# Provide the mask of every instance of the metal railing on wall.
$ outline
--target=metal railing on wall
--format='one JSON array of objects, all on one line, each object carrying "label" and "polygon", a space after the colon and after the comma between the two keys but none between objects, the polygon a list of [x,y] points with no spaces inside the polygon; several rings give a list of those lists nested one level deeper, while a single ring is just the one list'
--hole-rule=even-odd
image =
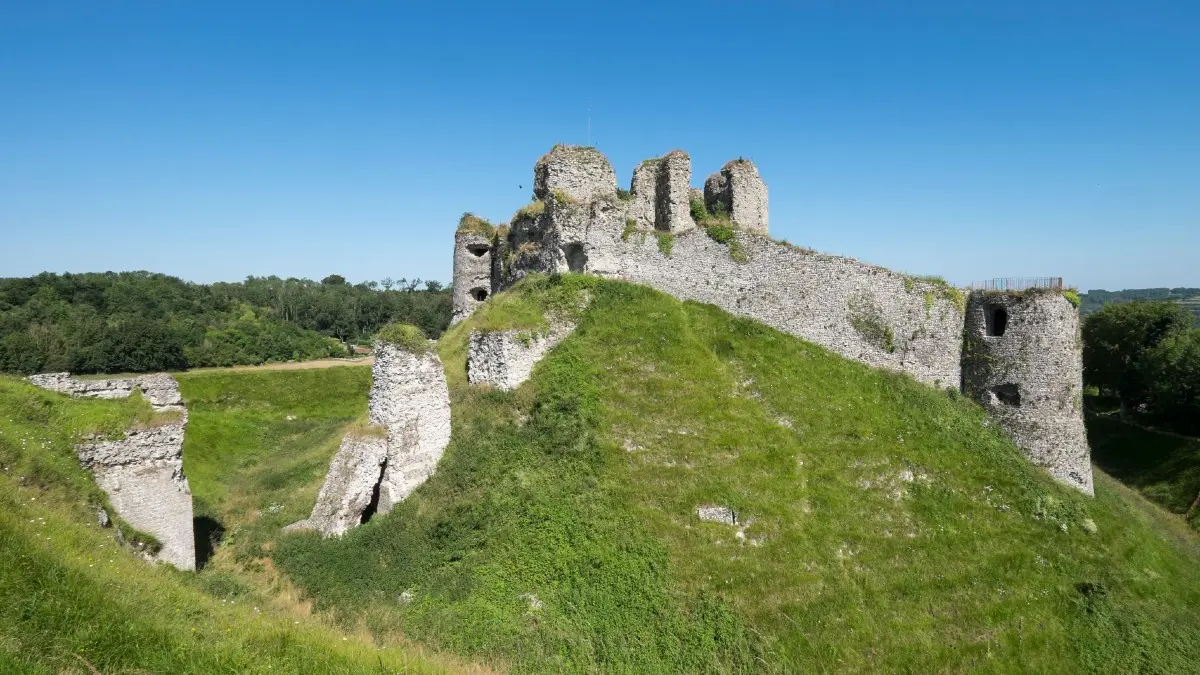
[{"label": "metal railing on wall", "polygon": [[975,290],[1014,291],[1019,291],[1034,288],[1041,288],[1061,291],[1063,287],[1063,277],[1039,277],[1037,278],[995,278],[970,284],[969,288]]}]

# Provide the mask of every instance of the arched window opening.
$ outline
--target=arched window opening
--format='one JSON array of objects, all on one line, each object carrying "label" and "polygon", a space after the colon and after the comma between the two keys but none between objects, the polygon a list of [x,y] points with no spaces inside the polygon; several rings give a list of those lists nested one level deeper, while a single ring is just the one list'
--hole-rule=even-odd
[{"label": "arched window opening", "polygon": [[986,330],[988,336],[996,337],[1003,336],[1006,330],[1008,321],[1008,314],[1006,309],[1001,306],[990,306],[985,308]]},{"label": "arched window opening", "polygon": [[475,300],[481,302],[485,300],[488,296],[488,292],[486,289],[477,287],[473,289],[469,292],[471,297]]},{"label": "arched window opening", "polygon": [[481,257],[490,250],[490,246],[483,244],[474,243],[476,244],[468,244],[466,248],[470,253],[476,257]]}]

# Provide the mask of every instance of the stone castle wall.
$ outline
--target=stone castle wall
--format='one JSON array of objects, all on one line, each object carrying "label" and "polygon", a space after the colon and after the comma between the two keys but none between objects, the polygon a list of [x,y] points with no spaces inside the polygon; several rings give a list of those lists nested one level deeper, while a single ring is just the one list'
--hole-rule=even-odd
[{"label": "stone castle wall", "polygon": [[1059,480],[1089,494],[1093,494],[1090,454],[1082,414],[1082,347],[1077,309],[1058,292],[1025,291],[1020,293],[972,292],[967,306],[963,377],[963,391],[982,405],[1030,456]]},{"label": "stone castle wall", "polygon": [[137,529],[154,535],[163,545],[156,557],[183,570],[195,570],[196,560],[193,524],[192,494],[182,468],[182,450],[187,422],[187,412],[174,379],[166,374],[99,380],[78,380],[65,373],[30,376],[29,381],[38,386],[72,396],[112,399],[129,397],[135,389],[140,391],[156,412],[174,412],[177,417],[151,427],[129,429],[123,439],[95,441],[78,445],[76,450],[81,463],[91,470],[98,486],[105,492],[111,505],[120,517]]},{"label": "stone castle wall", "polygon": [[467,371],[469,384],[488,384],[503,390],[513,390],[529,378],[535,365],[555,346],[571,333],[575,326],[571,324],[557,324],[545,335],[527,331],[472,331],[469,337]]},{"label": "stone castle wall", "polygon": [[[710,303],[734,314],[751,318],[875,367],[899,371],[934,386],[959,388],[981,402],[1035,461],[1048,467],[1055,477],[1088,493],[1092,488],[1081,411],[1046,405],[1044,399],[1065,400],[1080,388],[1081,366],[1077,354],[1065,348],[1062,336],[1077,328],[1079,314],[1058,294],[1056,309],[1034,303],[1018,331],[1026,344],[1041,344],[1058,356],[1048,361],[1027,351],[1011,350],[1008,342],[986,344],[1011,371],[1020,370],[1024,387],[1041,402],[1017,413],[996,407],[988,392],[997,374],[963,370],[964,337],[971,338],[964,292],[946,285],[904,275],[850,258],[821,254],[768,239],[767,189],[752,162],[734,159],[706,180],[702,194],[690,187],[691,162],[681,150],[642,163],[634,172],[629,199],[617,198],[611,166],[596,151],[557,147],[535,166],[535,181],[540,181],[543,212],[514,223],[506,238],[493,241],[492,258],[511,262],[493,266],[492,288],[499,291],[532,272],[583,272],[645,284],[683,299]],[[709,211],[728,213],[737,225],[733,242],[718,243],[691,219],[690,201],[700,195]]]},{"label": "stone castle wall", "polygon": [[372,386],[369,398],[369,419],[371,424],[386,427],[388,450],[386,465],[382,473],[378,512],[384,513],[403,500],[432,474],[450,440],[451,426],[449,395],[442,363],[435,353],[413,354],[381,341],[376,347]]}]

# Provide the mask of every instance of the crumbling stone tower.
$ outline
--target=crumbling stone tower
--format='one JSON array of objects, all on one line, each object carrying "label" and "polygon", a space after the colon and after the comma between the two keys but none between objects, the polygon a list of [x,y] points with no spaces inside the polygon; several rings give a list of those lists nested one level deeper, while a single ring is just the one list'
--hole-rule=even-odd
[{"label": "crumbling stone tower", "polygon": [[752,163],[744,159],[729,161],[720,171],[709,176],[704,185],[704,201],[709,211],[728,213],[739,226],[746,230],[764,233],[768,232],[768,210],[767,189],[756,168]]},{"label": "crumbling stone tower", "polygon": [[493,242],[495,235],[495,228],[484,220],[467,213],[460,221],[455,237],[453,269],[452,314],[451,324],[455,324],[470,315],[493,291]]},{"label": "crumbling stone tower", "polygon": [[1043,288],[1016,292],[973,291],[969,296],[965,319],[962,391],[980,403],[1028,454],[1034,462],[1046,468],[1055,478],[1088,494],[1093,494],[1090,454],[1082,414],[1082,352],[1078,309],[1059,292]]}]

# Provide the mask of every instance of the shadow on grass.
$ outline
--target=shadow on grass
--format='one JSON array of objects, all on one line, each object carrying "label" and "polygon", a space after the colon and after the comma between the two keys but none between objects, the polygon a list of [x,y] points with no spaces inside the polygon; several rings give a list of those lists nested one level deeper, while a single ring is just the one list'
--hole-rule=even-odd
[{"label": "shadow on grass", "polygon": [[193,519],[194,538],[196,554],[196,569],[200,570],[205,567],[223,538],[225,530],[224,526],[216,519],[206,516],[200,516]]},{"label": "shadow on grass", "polygon": [[1184,514],[1200,490],[1200,439],[1155,431],[1124,422],[1117,415],[1089,413],[1085,418],[1093,462],[1115,478],[1135,489],[1174,513]]}]

